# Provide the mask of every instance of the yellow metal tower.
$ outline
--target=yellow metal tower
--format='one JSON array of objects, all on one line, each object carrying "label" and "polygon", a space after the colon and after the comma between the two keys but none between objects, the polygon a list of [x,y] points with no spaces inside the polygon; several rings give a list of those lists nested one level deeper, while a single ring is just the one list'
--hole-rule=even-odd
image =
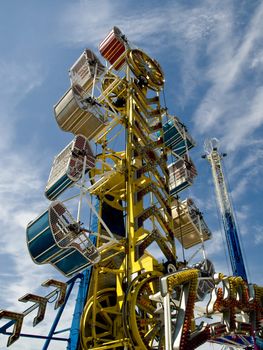
[{"label": "yellow metal tower", "polygon": [[[73,277],[67,283],[51,280],[45,282],[44,286],[56,286],[56,291],[43,298],[29,293],[19,301],[35,301],[35,306],[21,314],[2,310],[0,317],[12,320],[0,329],[3,333],[14,323],[14,329],[8,341],[8,347],[19,337],[24,317],[39,306],[40,312],[34,326],[44,318],[46,304],[56,293],[61,295],[58,306],[62,307],[70,292],[65,296],[75,278],[86,278],[86,274],[76,275],[79,271],[90,272],[84,307],[77,305],[81,318],[76,321],[77,336],[68,340],[68,350],[83,350],[130,349],[137,350],[191,350],[208,341],[234,345],[253,344],[255,335],[263,329],[260,324],[263,308],[263,289],[255,285],[249,285],[239,277],[229,277],[215,273],[213,265],[205,256],[201,262],[192,265],[184,259],[177,260],[176,245],[182,246],[183,250],[199,245],[204,249],[204,242],[212,237],[202,215],[191,198],[180,201],[178,193],[192,184],[197,172],[188,152],[195,143],[178,117],[172,116],[161,105],[160,94],[164,84],[164,75],[158,62],[139,49],[132,46],[118,28],[114,27],[101,43],[98,49],[109,65],[105,67],[91,50],[86,49],[70,69],[71,86],[54,107],[55,117],[60,128],[75,135],[74,140],[55,157],[45,192],[46,197],[51,201],[49,208],[28,224],[27,233],[28,248],[34,262],[41,264],[50,263],[66,276]],[[61,199],[63,194],[73,188],[78,189],[78,201],[76,220]],[[98,223],[95,229],[81,221],[82,203],[84,199]],[[57,322],[49,335],[42,350],[46,350],[55,333]],[[221,321],[211,319],[214,315],[221,316]],[[200,318],[209,319],[209,323],[201,322]],[[206,299],[205,306],[196,305]]]}]

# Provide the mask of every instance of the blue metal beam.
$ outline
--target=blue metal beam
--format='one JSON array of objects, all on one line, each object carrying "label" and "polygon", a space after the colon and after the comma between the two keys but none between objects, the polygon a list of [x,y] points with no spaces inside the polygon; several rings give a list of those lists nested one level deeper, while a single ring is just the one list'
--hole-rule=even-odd
[{"label": "blue metal beam", "polygon": [[220,212],[223,220],[223,224],[228,248],[229,256],[234,277],[235,276],[240,276],[246,281],[248,281],[245,266],[239,241],[238,233],[233,210],[229,195],[224,176],[221,159],[227,154],[219,154],[218,150],[218,146],[219,142],[217,139],[212,139],[205,143],[205,149],[207,154],[202,157],[207,158],[211,165],[213,178],[215,186],[215,190]]},{"label": "blue metal beam", "polygon": [[226,238],[229,251],[231,265],[234,276],[241,276],[246,282],[247,280],[247,276],[244,262],[239,242],[236,226],[233,216],[231,212],[225,212],[225,214],[223,217],[223,222],[226,235]]},{"label": "blue metal beam", "polygon": [[[82,314],[86,301],[92,273],[92,267],[91,267],[83,271],[83,277],[80,282],[79,288],[72,320],[70,332],[70,342],[68,343],[67,350],[77,350],[79,344],[80,326],[80,322]],[[96,216],[92,214],[90,228],[92,232],[98,232],[98,221]],[[96,201],[94,205],[98,213],[100,203],[98,199],[95,199]],[[96,236],[89,237],[93,244],[96,245]]]},{"label": "blue metal beam", "polygon": [[[34,334],[30,334],[20,333],[19,337],[23,337],[39,339],[49,339],[59,341],[64,341],[69,342],[69,339],[68,338],[54,337],[50,338],[49,336],[38,335]],[[7,335],[11,335],[14,333],[10,332],[4,331],[1,333]]]},{"label": "blue metal beam", "polygon": [[70,332],[70,342],[68,343],[67,350],[77,350],[79,342],[79,338],[80,322],[81,317],[86,300],[88,290],[90,279],[92,269],[90,268],[86,269],[83,273],[83,277],[80,282],[78,293],[75,306]]},{"label": "blue metal beam", "polygon": [[[50,330],[47,338],[42,349],[43,350],[47,350],[50,343],[52,339],[59,321],[64,310],[68,300],[76,281],[76,279],[80,277],[83,278],[83,276],[82,274],[78,274],[78,275],[74,277],[70,280],[68,281],[69,287],[68,287],[66,295],[64,304],[60,307],[58,311],[54,321]],[[67,340],[70,341],[70,339]]]}]

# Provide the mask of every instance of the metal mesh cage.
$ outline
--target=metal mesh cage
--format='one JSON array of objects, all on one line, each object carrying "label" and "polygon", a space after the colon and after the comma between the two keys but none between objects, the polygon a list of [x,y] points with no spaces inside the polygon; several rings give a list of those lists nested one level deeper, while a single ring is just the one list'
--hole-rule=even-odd
[{"label": "metal mesh cage", "polygon": [[85,256],[91,263],[95,263],[100,260],[100,256],[96,248],[93,244],[88,237],[86,232],[81,229],[79,223],[76,222],[70,213],[66,208],[61,202],[56,201],[51,204],[49,208],[49,217],[50,225],[52,232],[54,238],[57,244],[61,248],[75,248]]},{"label": "metal mesh cage", "polygon": [[107,124],[105,118],[104,112],[101,106],[97,103],[96,99],[92,98],[81,86],[77,85],[73,85],[61,98],[54,107],[54,112],[56,121],[61,129],[64,131],[71,132],[76,135],[80,134],[83,135],[90,140],[97,136],[101,132],[106,128]]},{"label": "metal mesh cage", "polygon": [[86,167],[85,172],[94,167],[95,165],[95,158],[93,154],[92,150],[88,141],[84,136],[78,135],[75,139],[67,171],[68,176],[74,181],[74,179],[78,179],[80,178],[83,171],[84,162],[84,158],[86,155]]},{"label": "metal mesh cage", "polygon": [[[187,198],[187,202],[189,214],[193,223],[194,223],[199,232],[203,235],[204,239],[205,237],[207,238],[211,236],[211,232],[206,223],[204,220],[204,219],[196,205],[194,204],[193,200],[189,198],[188,200]],[[199,226],[200,224],[200,228]]]},{"label": "metal mesh cage", "polygon": [[174,230],[174,234],[176,238],[180,241],[184,248],[189,248],[206,240],[211,237],[211,232],[205,222],[201,214],[198,209],[195,205],[192,199],[190,198],[181,202],[177,201],[176,205],[172,206],[172,214],[175,226]]},{"label": "metal mesh cage", "polygon": [[79,85],[86,90],[92,87],[94,77],[97,78],[104,72],[105,68],[103,64],[99,60],[95,54],[89,49],[86,49],[69,70],[69,74],[71,83],[71,85]]},{"label": "metal mesh cage", "polygon": [[195,142],[191,136],[187,131],[185,127],[181,122],[178,117],[172,117],[168,122],[163,125],[164,136],[165,146],[171,149],[180,156],[184,154],[193,147],[195,146]]},{"label": "metal mesh cage", "polygon": [[74,138],[75,139],[71,142],[55,157],[46,187],[46,192],[61,179],[65,175],[73,182],[78,181],[81,177],[83,170],[84,162],[84,158],[86,155],[86,167],[85,172],[94,167],[95,165],[95,158],[93,154],[92,150],[87,139],[81,135],[79,135]]},{"label": "metal mesh cage", "polygon": [[74,141],[73,141],[63,149],[54,159],[51,170],[46,187],[46,190],[48,190],[60,177],[66,173],[66,169],[67,169],[70,157],[72,152],[72,148]]},{"label": "metal mesh cage", "polygon": [[201,279],[199,279],[198,284],[196,296],[198,301],[200,301],[204,300],[205,296],[214,288],[214,283],[213,278],[215,271],[214,265],[213,264],[210,260],[206,259],[204,259],[204,260],[194,265],[193,268],[196,268],[200,270],[200,275]]},{"label": "metal mesh cage", "polygon": [[184,159],[180,159],[173,163],[168,166],[169,174],[169,186],[171,193],[178,192],[191,185],[192,185],[194,179],[197,175],[197,171],[191,159],[189,158],[184,157]]},{"label": "metal mesh cage", "polygon": [[102,56],[111,64],[115,64],[114,66],[116,70],[120,69],[125,62],[125,57],[123,57],[124,52],[126,51],[126,47],[128,47],[127,42],[124,35],[122,33],[119,28],[115,26],[106,37],[100,44],[99,46],[99,50]]}]

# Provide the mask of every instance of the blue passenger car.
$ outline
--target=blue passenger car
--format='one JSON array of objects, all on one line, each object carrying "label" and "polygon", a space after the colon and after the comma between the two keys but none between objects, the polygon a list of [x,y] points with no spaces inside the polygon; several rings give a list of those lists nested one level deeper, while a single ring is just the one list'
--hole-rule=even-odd
[{"label": "blue passenger car", "polygon": [[32,258],[35,263],[40,264],[50,263],[66,276],[70,276],[86,267],[93,265],[100,260],[100,255],[96,248],[88,237],[87,234],[73,218],[64,205],[58,201],[54,201],[44,213],[28,224],[26,232],[26,237],[29,251]]},{"label": "blue passenger car", "polygon": [[172,118],[174,119],[171,119],[166,123],[163,126],[164,140],[166,147],[170,148],[173,151],[178,155],[181,156],[185,154],[190,149],[195,146],[195,142],[187,131],[183,124],[180,122],[179,118],[175,117]]}]

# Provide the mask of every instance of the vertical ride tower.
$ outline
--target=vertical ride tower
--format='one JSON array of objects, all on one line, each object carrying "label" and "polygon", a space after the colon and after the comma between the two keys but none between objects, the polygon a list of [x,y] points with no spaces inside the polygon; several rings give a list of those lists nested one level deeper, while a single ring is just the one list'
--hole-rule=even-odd
[{"label": "vertical ride tower", "polygon": [[222,166],[222,158],[227,154],[219,154],[219,141],[215,138],[205,142],[205,147],[206,155],[204,156],[209,162],[211,166],[213,179],[215,187],[216,196],[219,208],[223,223],[229,254],[232,269],[234,276],[241,276],[247,282],[247,276],[245,266],[239,241],[238,232],[233,210],[230,199],[226,184],[225,178]]},{"label": "vertical ride tower", "polygon": [[[0,328],[0,333],[9,335],[7,346],[11,345],[20,337],[26,337],[46,339],[42,350],[48,350],[51,341],[65,342],[68,350],[192,350],[207,341],[216,342],[224,337],[224,343],[241,345],[231,336],[240,334],[246,342],[250,341],[250,335],[261,329],[259,324],[262,317],[263,288],[253,285],[249,290],[245,279],[215,274],[212,262],[205,258],[191,265],[185,252],[190,248],[197,249],[189,260],[195,257],[211,234],[202,215],[191,198],[180,199],[184,189],[192,185],[197,172],[188,152],[196,144],[180,119],[169,114],[166,106],[162,106],[160,95],[164,84],[164,75],[158,62],[130,43],[118,28],[114,27],[99,46],[99,52],[105,60],[104,66],[93,51],[86,49],[70,69],[70,87],[54,107],[55,118],[59,128],[74,135],[73,140],[55,157],[44,193],[50,202],[48,209],[28,224],[26,234],[28,249],[33,261],[38,264],[50,264],[70,280],[63,282],[51,279],[41,285],[56,289],[43,297],[29,293],[18,300],[22,302],[34,302],[33,306],[20,313],[0,310],[0,317],[10,321]],[[57,315],[47,335],[35,335],[22,333],[23,319],[38,308],[39,312],[33,322],[34,326],[44,319],[47,305],[53,300],[56,295]],[[57,331],[58,323],[74,285],[78,279],[80,284],[71,327]],[[225,215],[228,230],[232,232],[234,223]],[[213,159],[216,175],[223,177],[217,168],[217,163]],[[183,249],[182,260],[176,250],[177,246]],[[206,307],[200,306],[206,297],[208,301]],[[199,319],[208,318],[209,323]],[[7,331],[13,325],[13,332]]]}]

